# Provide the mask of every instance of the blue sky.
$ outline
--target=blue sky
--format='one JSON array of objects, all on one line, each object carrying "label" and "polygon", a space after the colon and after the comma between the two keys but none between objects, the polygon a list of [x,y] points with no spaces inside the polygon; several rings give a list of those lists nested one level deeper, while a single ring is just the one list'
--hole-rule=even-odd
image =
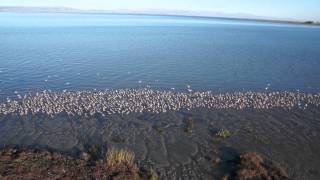
[{"label": "blue sky", "polygon": [[55,7],[57,6],[70,7],[84,9],[104,9],[108,10],[129,9],[133,10],[148,9],[162,9],[179,10],[202,11],[212,11],[226,13],[245,13],[269,17],[306,20],[315,20],[320,21],[320,0],[0,0],[0,6],[51,6]]}]

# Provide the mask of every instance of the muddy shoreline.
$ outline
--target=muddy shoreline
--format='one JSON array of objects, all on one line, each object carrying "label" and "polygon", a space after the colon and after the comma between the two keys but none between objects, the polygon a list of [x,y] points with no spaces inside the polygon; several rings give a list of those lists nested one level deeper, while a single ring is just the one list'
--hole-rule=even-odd
[{"label": "muddy shoreline", "polygon": [[[256,110],[252,109],[240,110],[212,110],[200,108],[189,111],[168,112],[156,114],[150,113],[137,113],[126,115],[112,115],[104,117],[100,115],[89,117],[71,117],[64,114],[52,117],[42,114],[21,117],[13,115],[0,116],[0,143],[3,148],[10,146],[47,150],[61,153],[80,159],[82,152],[88,152],[93,147],[101,148],[96,158],[103,158],[108,149],[113,148],[128,149],[134,152],[136,161],[140,165],[147,164],[155,168],[161,178],[175,177],[196,178],[210,177],[216,179],[223,177],[233,167],[231,161],[244,152],[256,152],[271,161],[277,162],[288,174],[293,179],[316,179],[320,177],[320,173],[318,169],[320,165],[320,157],[317,155],[320,149],[320,109],[316,107],[310,107],[306,109],[294,109],[288,110],[279,108],[266,110]],[[222,129],[226,129],[231,133],[230,137],[224,138],[216,137],[217,132]],[[212,161],[219,158],[222,162],[217,166],[212,165]],[[191,131],[186,130],[190,117],[192,121]]]}]

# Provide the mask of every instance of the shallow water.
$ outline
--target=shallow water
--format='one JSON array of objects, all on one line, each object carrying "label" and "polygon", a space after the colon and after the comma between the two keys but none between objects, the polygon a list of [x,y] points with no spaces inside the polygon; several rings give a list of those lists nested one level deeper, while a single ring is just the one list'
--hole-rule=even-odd
[{"label": "shallow water", "polygon": [[0,13],[0,96],[11,96],[16,91],[21,94],[42,90],[68,90],[135,88],[150,86],[156,89],[172,89],[183,91],[190,85],[192,89],[201,91],[208,90],[218,91],[253,90],[261,91],[266,89],[273,90],[298,90],[310,92],[320,92],[320,73],[318,69],[320,65],[320,28],[312,26],[267,23],[206,18],[176,17],[158,16],[70,14],[26,14]]}]

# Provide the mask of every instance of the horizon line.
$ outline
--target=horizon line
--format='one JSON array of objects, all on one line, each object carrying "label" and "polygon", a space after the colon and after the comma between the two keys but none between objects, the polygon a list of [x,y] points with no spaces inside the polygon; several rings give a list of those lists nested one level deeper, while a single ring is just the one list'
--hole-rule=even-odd
[{"label": "horizon line", "polygon": [[253,14],[245,13],[237,12],[239,13],[229,13],[210,11],[193,11],[189,10],[167,9],[156,9],[152,8],[148,9],[85,9],[77,8],[62,6],[54,6],[56,7],[50,6],[0,6],[0,12],[12,12],[19,13],[19,12],[23,13],[27,12],[34,13],[77,13],[100,14],[121,14],[144,15],[169,16],[192,17],[214,18],[233,19],[240,20],[259,21],[281,23],[307,24],[314,25],[320,25],[320,21],[307,20],[297,19],[281,18],[261,16]]}]

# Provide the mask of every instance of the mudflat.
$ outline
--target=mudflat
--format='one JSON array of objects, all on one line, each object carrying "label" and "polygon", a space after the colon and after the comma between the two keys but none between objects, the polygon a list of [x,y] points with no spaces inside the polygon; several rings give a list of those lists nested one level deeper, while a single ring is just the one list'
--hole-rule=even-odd
[{"label": "mudflat", "polygon": [[14,115],[1,116],[0,125],[0,143],[5,147],[15,147],[19,149],[29,149],[48,150],[69,156],[75,159],[81,159],[83,153],[92,154],[92,149],[96,149],[91,157],[91,161],[98,161],[104,159],[107,151],[114,148],[130,150],[135,156],[134,161],[140,169],[144,167],[152,168],[160,178],[183,177],[201,179],[210,178],[219,179],[235,172],[239,167],[237,163],[241,154],[248,152],[255,152],[264,159],[271,162],[282,169],[291,179],[317,179],[319,172],[317,168],[320,164],[320,160],[316,153],[320,150],[320,113],[319,108],[310,106],[306,109],[294,108],[289,110],[279,108],[260,110],[254,109],[234,110],[236,109],[218,110],[199,108],[190,111],[184,110],[156,114],[152,113],[135,113],[128,115],[113,114],[104,117],[100,115],[85,117],[72,117],[62,113],[54,117],[50,117],[44,114],[31,115],[22,117]]}]

